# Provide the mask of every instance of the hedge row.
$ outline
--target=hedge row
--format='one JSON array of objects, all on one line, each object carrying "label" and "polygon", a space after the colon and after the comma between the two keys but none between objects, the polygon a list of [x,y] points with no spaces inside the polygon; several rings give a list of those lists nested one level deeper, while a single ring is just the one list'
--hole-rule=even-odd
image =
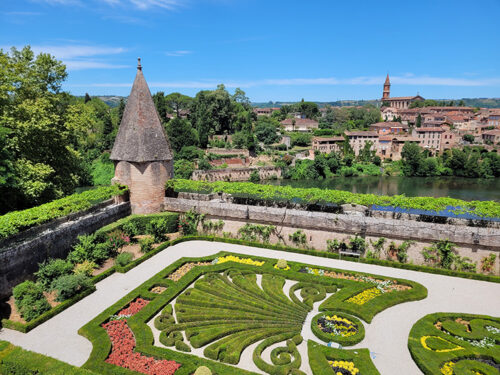
[{"label": "hedge row", "polygon": [[[500,330],[500,318],[488,316],[456,313],[436,313],[427,315],[415,323],[410,332],[408,342],[408,347],[413,359],[424,374],[429,375],[442,373],[445,365],[449,367],[451,362],[452,373],[458,375],[471,374],[475,371],[485,375],[498,375],[498,370],[478,360],[492,360],[495,364],[500,364],[500,352],[497,345],[500,340],[500,334],[486,331],[485,327],[490,326]],[[493,346],[483,347],[476,344],[486,337],[492,340]],[[455,321],[461,319],[469,322],[469,327]],[[436,322],[441,322],[443,328],[447,333],[435,326]],[[423,346],[422,337],[431,336],[425,342],[427,348]],[[475,345],[471,344],[468,340],[475,340]]]},{"label": "hedge row", "polygon": [[72,366],[64,362],[36,353],[17,347],[4,341],[0,341],[0,374],[7,375],[93,375],[97,375],[97,373],[84,369]]},{"label": "hedge row", "polygon": [[42,224],[55,219],[60,218],[72,213],[83,211],[95,205],[116,195],[120,195],[126,193],[126,188],[118,185],[102,187],[71,195],[45,204],[21,211],[14,211],[0,216],[0,240],[3,240],[31,227]]},{"label": "hedge row", "polygon": [[[127,295],[115,304],[104,311],[80,330],[80,334],[88,338],[93,344],[93,352],[84,367],[103,374],[133,374],[129,370],[114,367],[104,362],[111,348],[111,344],[106,332],[101,326],[112,316],[139,297],[151,300],[140,312],[128,319],[127,323],[133,332],[136,340],[136,350],[144,355],[176,361],[182,365],[175,375],[190,375],[199,365],[204,365],[220,375],[228,375],[238,373],[245,374],[249,372],[229,367],[218,362],[162,347],[153,346],[153,334],[146,324],[160,312],[168,315],[170,308],[164,308],[177,296],[182,303],[182,312],[179,316],[188,321],[180,324],[181,328],[189,332],[188,337],[195,332],[188,327],[191,316],[210,316],[215,319],[212,311],[208,311],[211,302],[215,308],[223,296],[235,295],[234,290],[228,292],[228,283],[217,276],[207,276],[220,286],[209,289],[202,275],[227,272],[241,290],[255,290],[250,286],[256,273],[275,275],[262,283],[268,297],[264,301],[272,300],[284,305],[277,293],[284,278],[295,280],[301,283],[322,285],[326,288],[334,286],[342,290],[352,288],[352,284],[362,284],[351,280],[336,279],[297,272],[307,265],[289,261],[290,270],[284,271],[274,269],[277,260],[253,256],[252,259],[266,262],[261,266],[256,266],[231,262],[195,267],[175,283],[167,277],[185,263],[211,261],[216,257],[231,255],[242,257],[246,256],[222,252],[215,255],[201,258],[182,258],[175,262]],[[188,312],[186,306],[190,296],[195,300],[199,297],[190,287],[190,295],[184,297],[183,292],[195,281],[195,289],[213,292],[214,300],[200,298],[202,306],[193,305]],[[247,345],[259,335],[263,338],[271,338],[285,332],[268,328],[267,331],[255,332],[251,337],[240,334],[237,339],[247,339],[241,345]],[[166,290],[159,295],[151,292],[152,287],[159,285],[165,286]],[[415,287],[409,291],[400,293],[409,298],[418,293],[418,288]],[[231,314],[221,315],[221,319],[228,319],[234,311],[238,310],[239,301],[235,301]],[[212,347],[208,356],[218,359],[218,347]],[[235,355],[228,352],[228,362],[233,362]],[[165,330],[176,333],[175,326]],[[274,358],[279,361],[280,354],[275,352]],[[411,283],[403,280],[398,280],[402,285]],[[188,239],[182,238],[172,243],[177,243]],[[306,305],[301,305],[300,309],[308,310]],[[353,275],[369,275],[352,272]],[[290,307],[296,305],[289,300]],[[262,301],[261,297],[253,302]],[[294,369],[294,373],[299,374],[298,370]],[[211,332],[215,337],[217,332]],[[220,309],[221,313],[226,310]]]},{"label": "hedge row", "polygon": [[336,205],[349,204],[362,205],[371,207],[372,205],[397,207],[405,209],[415,209],[438,212],[454,208],[455,213],[468,213],[487,218],[500,218],[500,203],[493,201],[467,201],[445,197],[438,198],[430,197],[407,197],[403,195],[385,196],[381,195],[352,193],[347,191],[315,188],[293,188],[288,186],[263,185],[246,182],[229,182],[221,181],[209,182],[180,179],[167,180],[167,190],[179,192],[218,193],[224,193],[239,197],[280,202],[294,202],[304,204],[332,204]]},{"label": "hedge row", "polygon": [[366,375],[380,375],[380,374],[373,364],[368,349],[358,349],[352,350],[338,349],[317,344],[313,341],[308,341],[308,353],[311,369],[314,375],[332,375],[334,373],[328,361],[344,361],[353,362],[355,367],[359,370],[359,374]]}]

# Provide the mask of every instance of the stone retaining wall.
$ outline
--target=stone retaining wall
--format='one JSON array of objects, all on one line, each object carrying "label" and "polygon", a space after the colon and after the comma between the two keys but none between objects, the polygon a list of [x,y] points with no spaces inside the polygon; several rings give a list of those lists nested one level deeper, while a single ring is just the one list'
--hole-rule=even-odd
[{"label": "stone retaining wall", "polygon": [[130,202],[114,204],[112,199],[104,203],[83,212],[71,215],[31,229],[20,234],[8,242],[4,242],[0,251],[0,299],[10,295],[12,287],[25,280],[38,270],[38,264],[49,258],[65,258],[79,235],[92,233],[103,226],[113,222],[130,214]]},{"label": "stone retaining wall", "polygon": [[281,208],[256,206],[227,203],[220,199],[206,200],[199,200],[179,198],[165,198],[164,209],[168,211],[183,212],[193,209],[198,212],[205,214],[210,218],[224,220],[225,224],[223,231],[230,232],[235,235],[240,227],[248,222],[275,225],[280,236],[270,239],[275,242],[280,241],[290,245],[288,235],[301,228],[306,234],[308,247],[320,250],[326,250],[326,239],[345,240],[357,233],[368,240],[376,240],[381,237],[387,238],[386,248],[391,240],[398,244],[405,240],[412,240],[416,243],[409,249],[409,259],[417,264],[423,263],[422,249],[435,241],[446,238],[458,245],[459,255],[469,257],[479,265],[482,258],[492,253],[498,254],[494,273],[498,274],[500,249],[500,230],[496,228],[472,227],[461,225],[439,224],[411,220],[369,217],[358,213],[346,214],[338,214]]},{"label": "stone retaining wall", "polygon": [[193,180],[208,181],[248,181],[250,178],[250,174],[256,169],[259,173],[260,180],[275,178],[281,178],[281,168],[271,167],[260,167],[258,168],[230,168],[207,170],[194,170],[192,177]]}]

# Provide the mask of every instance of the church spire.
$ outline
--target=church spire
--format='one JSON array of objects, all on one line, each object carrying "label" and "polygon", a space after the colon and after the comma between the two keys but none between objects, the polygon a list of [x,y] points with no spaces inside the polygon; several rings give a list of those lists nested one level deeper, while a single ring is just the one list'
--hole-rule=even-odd
[{"label": "church spire", "polygon": [[390,97],[390,83],[389,74],[387,74],[385,82],[383,88],[383,93],[382,100],[387,99]]}]

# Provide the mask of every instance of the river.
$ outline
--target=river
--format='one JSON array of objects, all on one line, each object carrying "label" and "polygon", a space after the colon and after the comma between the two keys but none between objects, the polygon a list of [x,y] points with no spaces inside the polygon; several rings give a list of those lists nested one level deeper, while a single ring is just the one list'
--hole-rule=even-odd
[{"label": "river", "polygon": [[318,180],[284,180],[266,181],[265,184],[282,185],[286,185],[294,187],[307,188],[314,187],[324,189],[333,189],[350,191],[354,193],[368,193],[380,195],[390,195],[404,194],[407,196],[417,196],[450,197],[465,200],[492,200],[500,202],[500,178],[492,179],[473,179],[454,177],[412,177],[390,176],[366,176],[362,177],[335,177],[330,179]]}]

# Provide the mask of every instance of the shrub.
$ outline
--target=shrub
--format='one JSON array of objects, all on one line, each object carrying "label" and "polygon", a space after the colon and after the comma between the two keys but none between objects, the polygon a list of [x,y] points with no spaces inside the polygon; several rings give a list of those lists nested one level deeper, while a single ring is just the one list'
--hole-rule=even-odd
[{"label": "shrub", "polygon": [[250,174],[249,181],[253,183],[256,183],[260,181],[260,176],[258,170],[253,170]]},{"label": "shrub", "polygon": [[130,238],[122,231],[118,229],[116,229],[108,234],[108,242],[110,245],[115,251],[124,246],[130,243]]},{"label": "shrub", "polygon": [[280,269],[284,269],[288,267],[287,262],[285,259],[279,259],[276,264],[276,267]]},{"label": "shrub", "polygon": [[116,254],[116,250],[112,244],[108,242],[104,242],[106,243],[98,243],[95,247],[90,255],[88,260],[92,262],[94,262],[98,264],[101,264],[109,258],[115,255]]},{"label": "shrub", "polygon": [[490,273],[492,271],[495,264],[496,256],[496,254],[492,253],[488,256],[486,256],[482,258],[481,263],[481,271]]},{"label": "shrub", "polygon": [[92,287],[92,281],[84,274],[81,273],[79,274],[66,275],[62,276],[55,281],[52,288],[58,292],[57,301],[61,302],[70,298],[80,293],[87,289]]},{"label": "shrub", "polygon": [[167,236],[164,234],[168,231],[169,227],[168,221],[162,218],[158,218],[158,219],[151,220],[146,229],[147,234],[149,234],[153,236],[155,242],[158,243],[163,242],[167,240]]},{"label": "shrub", "polygon": [[196,234],[199,222],[204,220],[204,215],[196,213],[195,211],[191,209],[182,216],[179,221],[179,229],[183,235],[191,235]]},{"label": "shrub", "polygon": [[67,260],[74,264],[82,263],[86,260],[93,260],[91,255],[96,245],[96,236],[93,234],[87,235],[78,236],[78,243],[74,247],[74,248],[68,255]]},{"label": "shrub", "polygon": [[210,369],[208,367],[204,366],[201,366],[197,368],[194,374],[195,375],[212,375],[212,373]]},{"label": "shrub", "polygon": [[93,272],[97,267],[97,264],[91,261],[86,260],[82,263],[78,264],[76,264],[73,270],[74,275],[75,274],[82,274],[87,276],[91,276]]},{"label": "shrub", "polygon": [[187,344],[180,340],[179,340],[175,342],[175,348],[178,350],[186,352],[191,352],[191,349]]},{"label": "shrub", "polygon": [[133,259],[133,254],[128,252],[119,253],[115,260],[115,265],[122,267],[123,267],[130,263]]},{"label": "shrub", "polygon": [[42,286],[44,290],[50,290],[53,282],[58,278],[63,275],[70,274],[73,269],[73,264],[67,260],[59,259],[51,259],[39,264],[39,270],[34,274],[37,278],[37,282]]},{"label": "shrub", "polygon": [[341,241],[341,242],[336,239],[332,240],[327,240],[327,251],[332,252],[336,252],[345,251],[348,249],[348,245],[343,241]]},{"label": "shrub", "polygon": [[122,229],[126,236],[127,236],[132,240],[134,236],[141,234],[138,226],[136,222],[132,220],[125,222],[122,227]]},{"label": "shrub", "polygon": [[22,317],[27,321],[31,321],[50,309],[50,306],[45,297],[41,285],[35,283],[31,281],[26,281],[13,288],[13,294],[17,308]]},{"label": "shrub", "polygon": [[289,240],[293,242],[296,246],[305,246],[307,241],[307,238],[305,233],[301,230],[298,230],[293,233],[294,234],[289,235]]},{"label": "shrub", "polygon": [[152,246],[154,243],[155,242],[153,238],[149,236],[139,240],[140,248],[140,249],[142,253],[146,253],[152,250],[153,249]]}]

